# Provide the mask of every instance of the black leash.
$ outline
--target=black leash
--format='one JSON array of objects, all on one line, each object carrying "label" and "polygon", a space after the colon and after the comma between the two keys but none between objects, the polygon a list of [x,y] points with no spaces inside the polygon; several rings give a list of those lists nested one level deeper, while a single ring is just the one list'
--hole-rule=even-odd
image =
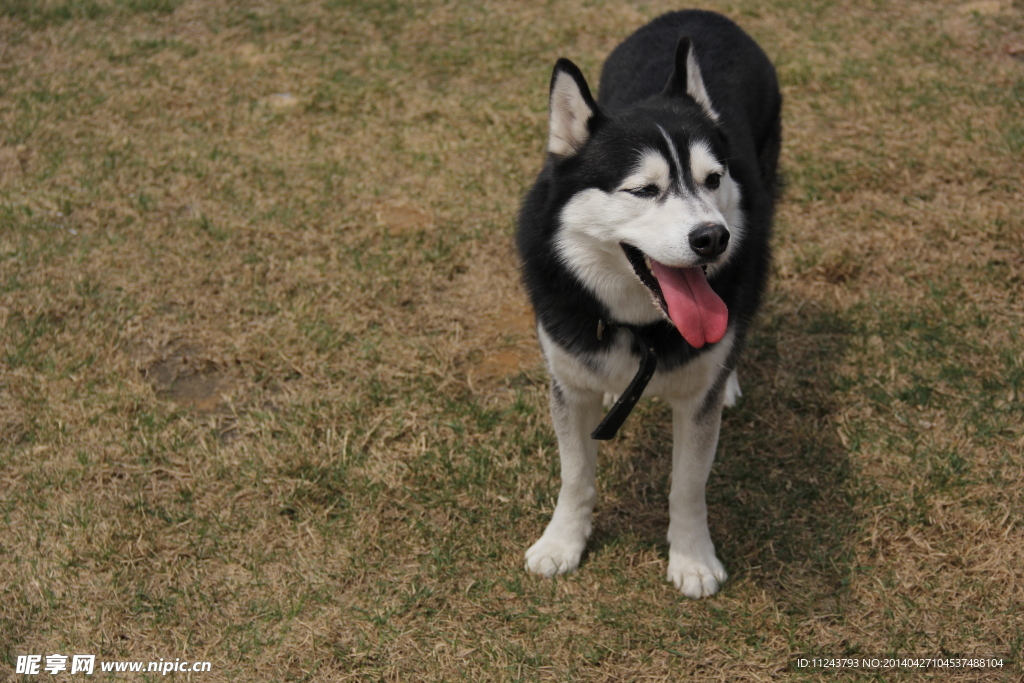
[{"label": "black leash", "polygon": [[[592,433],[591,438],[597,440],[610,440],[614,437],[642,395],[645,389],[656,370],[657,359],[652,345],[642,338],[638,330],[631,326],[619,325],[629,330],[641,351],[641,359],[637,373],[604,418]],[[605,327],[603,321],[599,323],[598,333],[600,339]]]}]

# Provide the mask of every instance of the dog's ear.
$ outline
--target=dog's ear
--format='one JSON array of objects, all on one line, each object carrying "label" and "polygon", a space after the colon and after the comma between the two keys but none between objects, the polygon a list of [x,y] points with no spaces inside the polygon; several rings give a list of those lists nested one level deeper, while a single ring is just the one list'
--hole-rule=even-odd
[{"label": "dog's ear", "polygon": [[582,74],[578,67],[567,59],[561,57],[555,65],[551,79],[549,103],[549,129],[548,152],[560,157],[568,157],[574,155],[585,145],[591,134],[590,124],[598,112],[596,103]]},{"label": "dog's ear", "polygon": [[663,91],[663,95],[670,96],[676,96],[689,95],[703,109],[707,116],[717,123],[720,117],[713,107],[705,87],[692,43],[688,36],[681,36],[677,44],[674,70]]}]

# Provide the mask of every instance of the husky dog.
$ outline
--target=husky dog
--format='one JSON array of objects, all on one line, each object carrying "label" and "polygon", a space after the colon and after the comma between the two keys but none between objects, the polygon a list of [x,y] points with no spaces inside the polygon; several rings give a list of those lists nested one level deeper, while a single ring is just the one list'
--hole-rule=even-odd
[{"label": "husky dog", "polygon": [[[637,31],[614,50],[604,66],[596,102],[580,70],[566,58],[556,62],[551,79],[546,163],[521,207],[517,237],[523,279],[536,314],[538,336],[551,373],[551,411],[559,446],[562,484],[553,516],[541,538],[525,552],[527,570],[547,577],[576,570],[592,528],[598,439],[611,437],[640,394],[662,396],[672,407],[674,437],[670,502],[668,579],[689,598],[714,595],[728,576],[715,553],[707,523],[705,488],[716,449],[723,403],[730,405],[740,393],[734,370],[749,325],[762,297],[769,266],[769,245],[781,135],[781,99],[773,66],[758,45],[728,18],[707,11],[681,11],[663,15]],[[622,396],[602,424],[602,398],[607,394]]]}]

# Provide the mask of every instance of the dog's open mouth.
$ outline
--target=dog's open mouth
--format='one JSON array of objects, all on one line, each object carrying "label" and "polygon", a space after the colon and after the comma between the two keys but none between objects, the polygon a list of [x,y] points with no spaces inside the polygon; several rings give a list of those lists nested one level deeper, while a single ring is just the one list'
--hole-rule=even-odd
[{"label": "dog's open mouth", "polygon": [[708,283],[702,266],[687,267],[683,268],[667,266],[654,260],[632,245],[621,243],[621,247],[638,278],[650,291],[655,302],[674,325],[686,341],[695,348],[720,341],[725,335],[728,324],[728,309],[720,297],[713,291]]}]

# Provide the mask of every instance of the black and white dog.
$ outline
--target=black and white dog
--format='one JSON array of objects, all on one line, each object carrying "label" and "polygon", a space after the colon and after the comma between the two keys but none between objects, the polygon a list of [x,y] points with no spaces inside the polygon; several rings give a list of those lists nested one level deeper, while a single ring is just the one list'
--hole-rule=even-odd
[{"label": "black and white dog", "polygon": [[[598,439],[611,437],[640,394],[662,396],[672,406],[674,443],[670,506],[668,579],[693,599],[714,594],[727,578],[708,531],[705,490],[717,444],[723,404],[731,405],[740,391],[733,368],[765,287],[781,131],[781,99],[773,66],[757,44],[729,19],[707,11],[681,11],[661,16],[626,39],[606,60],[596,102],[580,70],[566,58],[556,62],[551,81],[547,161],[521,209],[517,239],[524,282],[536,313],[538,336],[552,375],[551,410],[559,445],[562,483],[553,517],[540,539],[526,551],[526,569],[545,577],[576,570],[591,530]],[[606,394],[622,396],[602,423],[602,401]]]}]

